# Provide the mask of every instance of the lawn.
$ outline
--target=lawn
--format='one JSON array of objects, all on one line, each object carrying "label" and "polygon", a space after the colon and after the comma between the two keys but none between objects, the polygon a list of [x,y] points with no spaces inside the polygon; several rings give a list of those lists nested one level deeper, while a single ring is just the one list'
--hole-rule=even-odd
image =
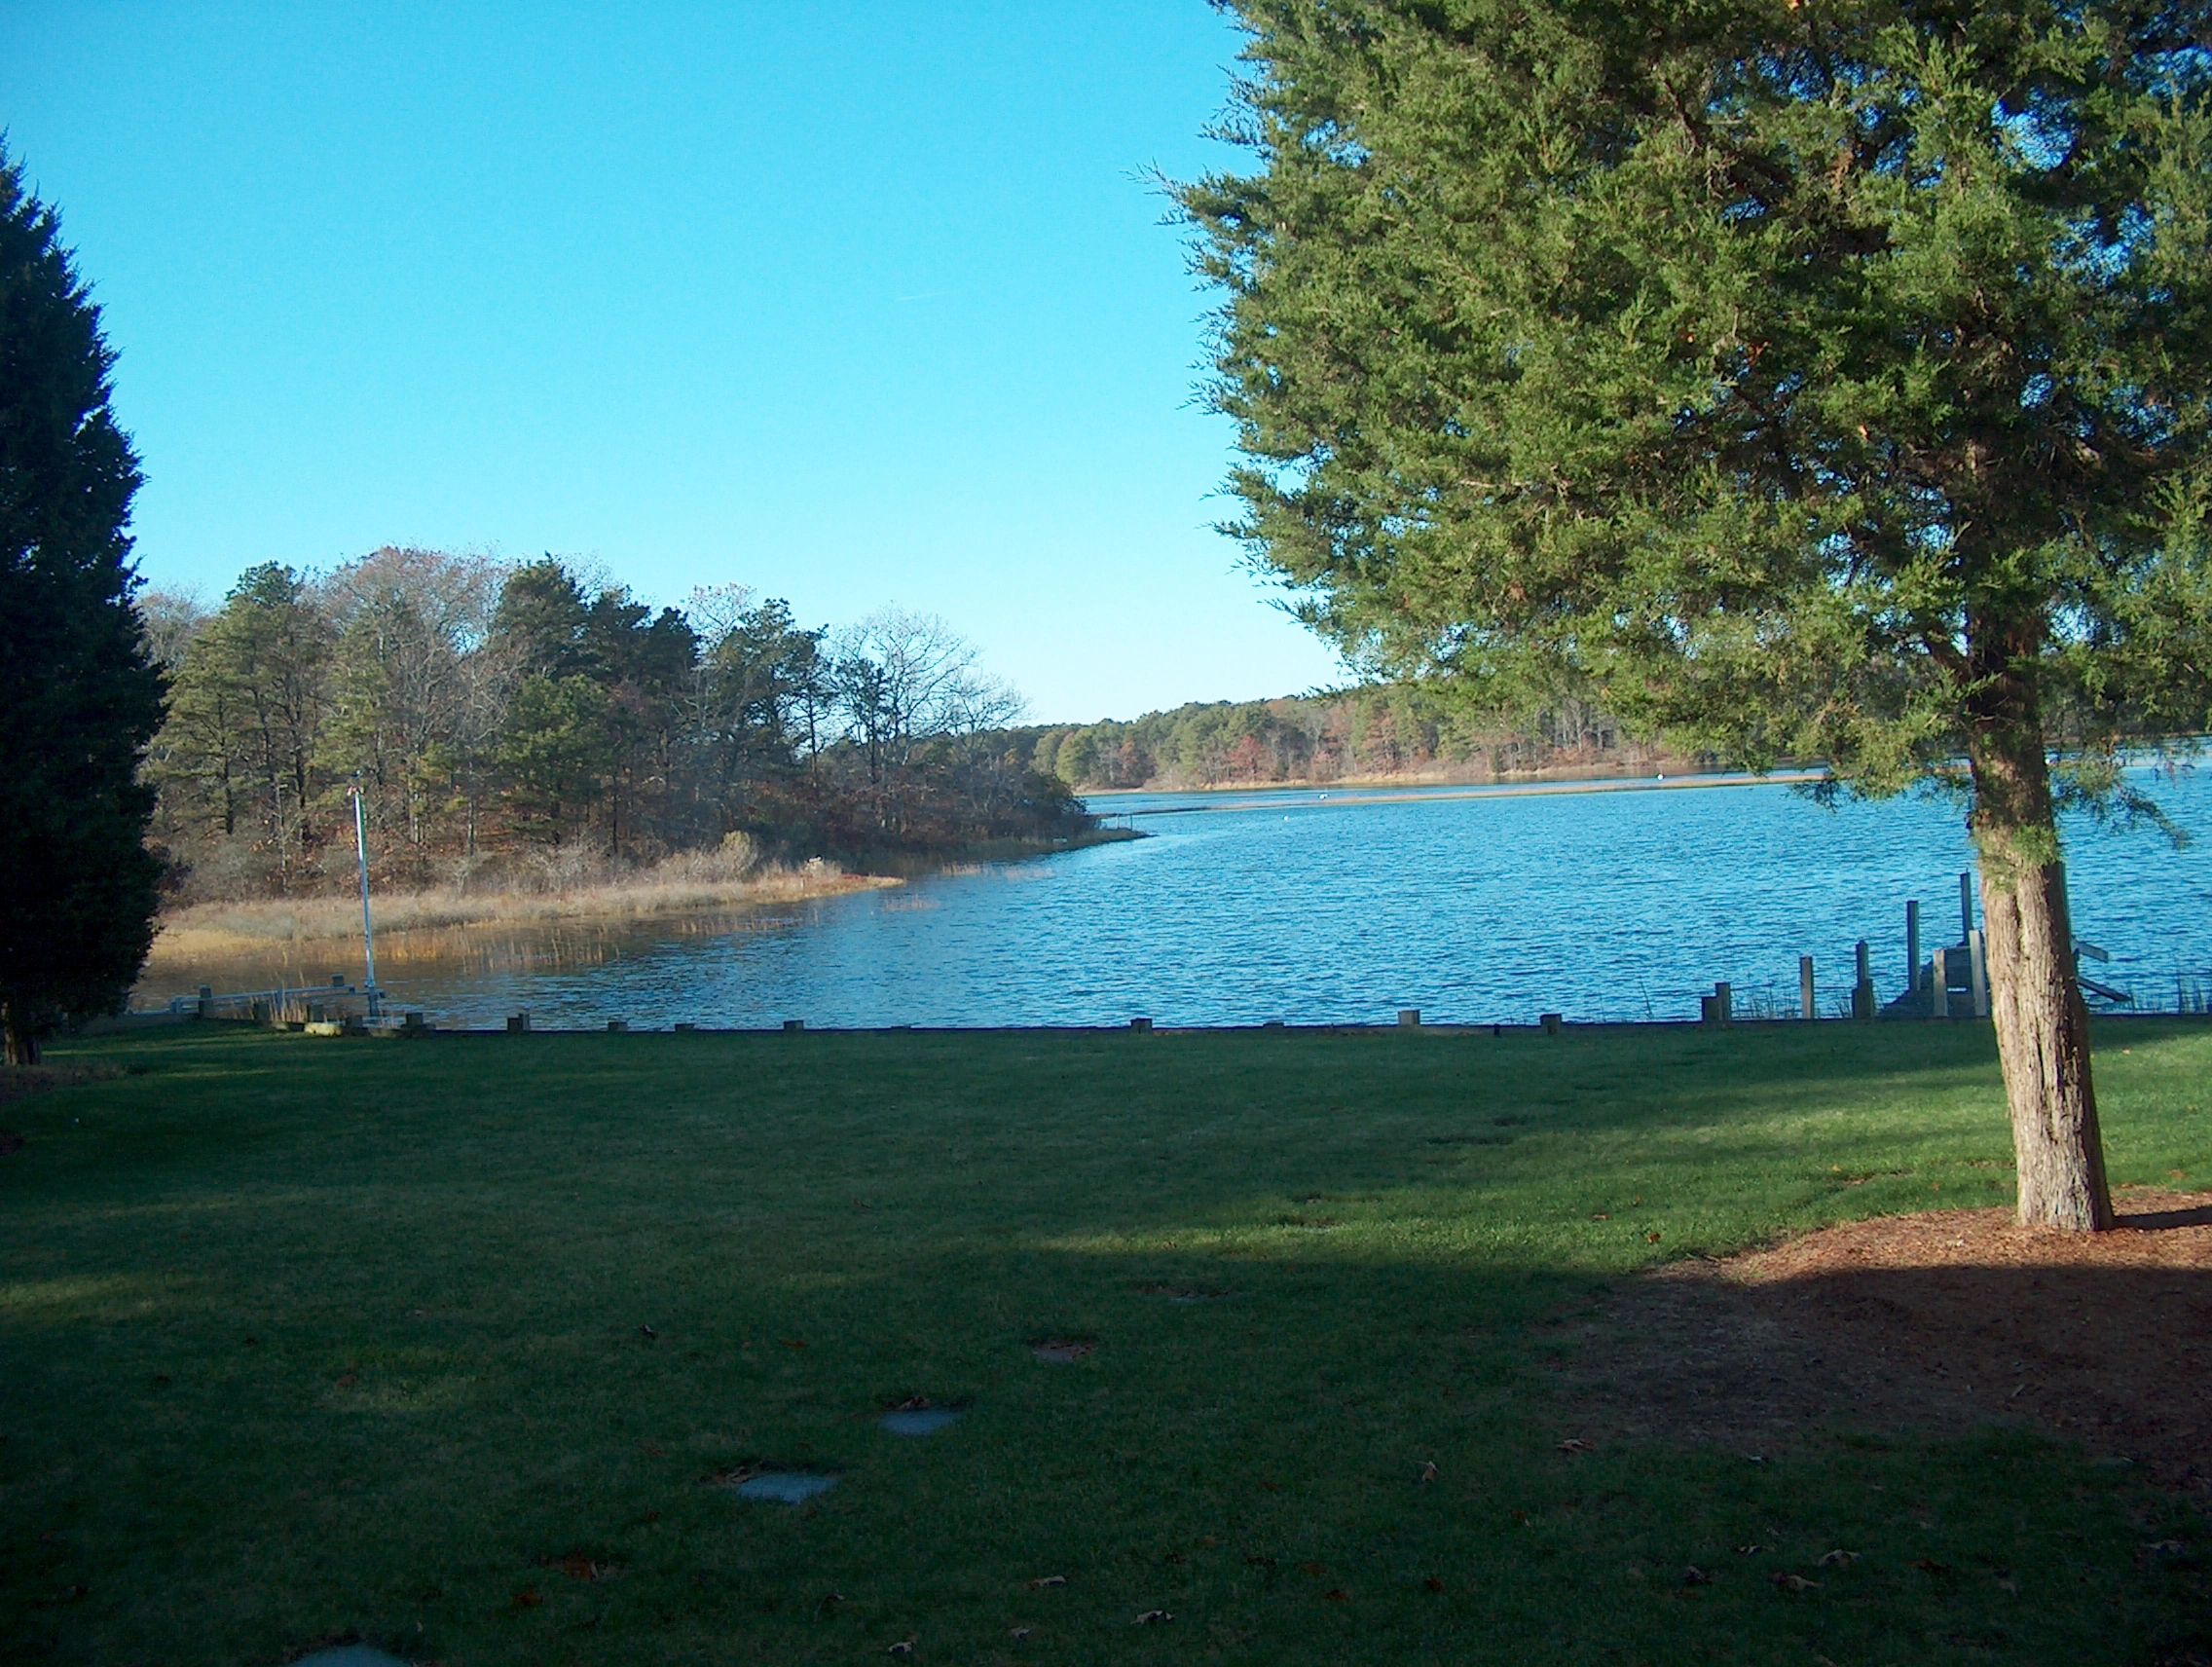
[{"label": "lawn", "polygon": [[[2120,1467],[2012,1428],[1945,1437],[1844,1428],[1756,1463],[1712,1447],[1608,1441],[1563,1452],[1583,1426],[1550,1362],[1609,1282],[1667,1257],[1726,1251],[1854,1215],[2009,1201],[2009,1146],[1992,1049],[1978,1026],[1822,1025],[1488,1036],[1423,1034],[558,1036],[323,1041],[210,1025],[55,1051],[126,1073],[0,1106],[27,1145],[0,1161],[0,1648],[10,1662],[269,1665],[354,1637],[423,1663],[799,1662],[910,1657],[943,1662],[2154,1662],[2207,1648],[2204,1557],[2146,1558],[2146,1541],[2204,1538],[2205,1523]],[[2212,1186],[2212,1029],[2109,1022],[2098,1036],[2115,1180]],[[799,1507],[743,1500],[717,1481],[767,1463],[835,1474],[835,1489]],[[923,1440],[886,1434],[875,1416],[916,1396],[963,1416]],[[1042,1341],[1091,1345],[1070,1364],[1035,1358]]]}]

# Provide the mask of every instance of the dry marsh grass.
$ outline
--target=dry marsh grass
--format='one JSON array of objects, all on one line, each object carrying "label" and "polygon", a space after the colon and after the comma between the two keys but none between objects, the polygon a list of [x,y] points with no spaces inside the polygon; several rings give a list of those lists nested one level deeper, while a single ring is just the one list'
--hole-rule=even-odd
[{"label": "dry marsh grass", "polygon": [[[577,922],[609,923],[676,915],[733,912],[902,883],[894,879],[854,875],[817,860],[795,868],[755,866],[748,853],[686,853],[634,873],[549,885],[478,890],[450,887],[374,896],[378,949],[397,960],[441,959],[466,951],[478,935],[524,932]],[[148,963],[154,968],[228,959],[279,957],[287,951],[360,940],[360,904],[354,895],[191,905],[164,915]]]}]

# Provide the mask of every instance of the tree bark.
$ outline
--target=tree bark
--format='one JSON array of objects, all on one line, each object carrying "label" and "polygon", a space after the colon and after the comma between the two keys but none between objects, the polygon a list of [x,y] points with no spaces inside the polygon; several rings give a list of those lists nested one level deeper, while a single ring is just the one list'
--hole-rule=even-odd
[{"label": "tree bark", "polygon": [[1969,743],[1975,796],[1972,828],[1980,861],[1980,884],[1993,1018],[2009,1109],[2017,1167],[2017,1220],[2024,1226],[2089,1232],[2111,1228],[2116,1221],[2105,1171],[2090,1063],[2088,1019],[2077,977],[2064,877],[2042,729],[2031,691],[2014,685],[1976,723]]},{"label": "tree bark", "polygon": [[38,1034],[28,1021],[28,1017],[17,1003],[0,1003],[0,1037],[4,1037],[5,1063],[11,1066],[30,1066],[39,1063]]}]

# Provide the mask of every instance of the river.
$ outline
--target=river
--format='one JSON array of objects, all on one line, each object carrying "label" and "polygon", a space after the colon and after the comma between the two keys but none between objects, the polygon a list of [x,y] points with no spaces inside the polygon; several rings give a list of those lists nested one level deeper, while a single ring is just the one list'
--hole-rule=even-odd
[{"label": "river", "polygon": [[[812,1027],[1119,1024],[1142,1015],[1162,1025],[1389,1021],[1404,1007],[1437,1022],[1529,1022],[1547,1010],[1576,1020],[1695,1018],[1698,994],[1730,980],[1740,1014],[1796,1012],[1798,955],[1816,957],[1823,1012],[1846,998],[1854,943],[1868,940],[1883,1000],[1905,986],[1904,902],[1922,900],[1924,951],[1958,940],[1958,878],[1972,861],[1957,803],[1930,797],[1826,808],[1781,784],[1675,782],[1530,793],[1428,790],[1114,796],[1092,804],[1152,836],[1022,862],[979,866],[876,891],[709,922],[669,921],[489,946],[472,964],[385,966],[390,999],[447,1021],[491,1025],[523,1009],[536,1025],[758,1026],[799,1018]],[[2094,973],[2152,1010],[2202,1004],[2212,967],[2212,773],[2132,773],[2194,841],[2178,851],[2159,832],[2069,819],[2067,834],[2076,931],[2112,954]]]}]

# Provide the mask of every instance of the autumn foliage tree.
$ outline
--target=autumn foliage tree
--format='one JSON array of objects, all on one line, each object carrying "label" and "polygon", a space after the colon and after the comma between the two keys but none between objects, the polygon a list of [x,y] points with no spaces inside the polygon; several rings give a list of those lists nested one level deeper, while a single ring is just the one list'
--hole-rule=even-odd
[{"label": "autumn foliage tree", "polygon": [[1215,398],[1240,428],[1240,535],[1298,593],[1308,620],[1373,665],[1488,696],[1586,688],[1626,719],[1757,768],[1785,756],[1825,758],[1848,788],[1878,796],[1965,767],[2024,1222],[2090,1230],[2112,1222],[2055,812],[2066,795],[2125,798],[2115,747],[2130,726],[2201,727],[2212,668],[2212,11],[2147,0],[1234,0],[1250,41],[1227,131],[1256,163],[1182,188],[1202,272],[1223,289]]},{"label": "autumn foliage tree", "polygon": [[0,152],[0,703],[10,754],[0,771],[0,1021],[8,1063],[34,1063],[40,1039],[61,1023],[119,1008],[150,945],[160,866],[143,844],[154,795],[136,781],[137,764],[162,716],[162,682],[147,653],[134,606],[128,525],[139,474],[133,451],[109,410],[111,352],[102,338],[98,315],[60,241],[55,214],[25,188],[20,165]]}]

